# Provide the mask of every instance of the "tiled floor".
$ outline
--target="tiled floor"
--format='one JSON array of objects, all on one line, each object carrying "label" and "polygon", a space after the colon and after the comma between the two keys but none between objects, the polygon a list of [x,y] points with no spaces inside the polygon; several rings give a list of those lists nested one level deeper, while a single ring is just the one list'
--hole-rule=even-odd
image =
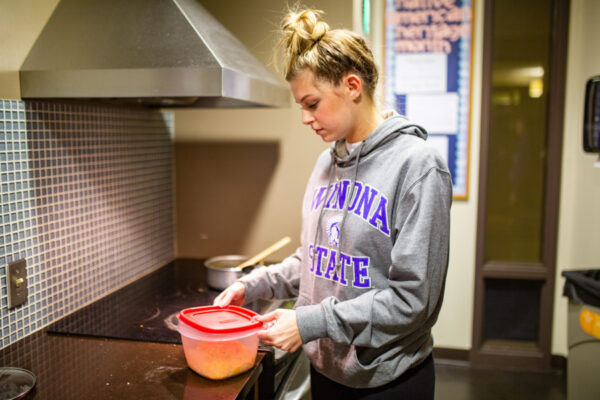
[{"label": "tiled floor", "polygon": [[533,400],[566,400],[566,374],[559,372],[550,372],[546,373],[536,372],[508,371],[486,368],[473,368],[464,363],[442,360],[436,360],[436,381],[435,400],[518,400],[522,399]]}]

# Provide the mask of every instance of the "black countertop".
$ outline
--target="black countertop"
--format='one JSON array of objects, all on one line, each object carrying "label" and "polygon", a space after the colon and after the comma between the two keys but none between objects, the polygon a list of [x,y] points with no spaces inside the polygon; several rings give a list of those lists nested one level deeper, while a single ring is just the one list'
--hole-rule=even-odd
[{"label": "black countertop", "polygon": [[[206,287],[202,260],[177,260],[72,314],[0,351],[0,365],[27,368],[37,376],[36,388],[27,398],[44,399],[187,399],[195,398],[218,399],[244,398],[251,389],[262,370],[261,362],[266,353],[259,351],[254,368],[244,374],[221,381],[212,381],[200,376],[187,367],[179,335],[174,329],[173,319],[181,309],[210,304],[219,292]],[[251,305],[256,311],[257,305]]]},{"label": "black countertop", "polygon": [[252,389],[262,370],[261,362],[265,353],[258,353],[254,368],[243,374],[220,381],[213,381],[202,377],[188,368],[181,345],[123,340],[50,334],[39,331],[0,351],[0,362],[2,366],[10,366],[23,368],[33,372],[36,376],[37,380],[34,390],[27,395],[26,399],[44,400],[97,399],[158,399],[164,400],[175,399],[244,399],[248,393],[252,396]]}]

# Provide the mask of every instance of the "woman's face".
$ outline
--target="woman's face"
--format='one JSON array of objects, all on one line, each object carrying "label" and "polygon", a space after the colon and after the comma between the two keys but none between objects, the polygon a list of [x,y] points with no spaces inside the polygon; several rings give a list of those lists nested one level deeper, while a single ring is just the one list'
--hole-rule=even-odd
[{"label": "woman's face", "polygon": [[354,122],[353,103],[350,92],[343,81],[337,86],[323,80],[317,80],[310,69],[305,69],[290,81],[290,85],[295,101],[301,106],[302,118],[302,123],[309,126],[326,142],[331,142],[345,138],[350,141],[353,133]]}]

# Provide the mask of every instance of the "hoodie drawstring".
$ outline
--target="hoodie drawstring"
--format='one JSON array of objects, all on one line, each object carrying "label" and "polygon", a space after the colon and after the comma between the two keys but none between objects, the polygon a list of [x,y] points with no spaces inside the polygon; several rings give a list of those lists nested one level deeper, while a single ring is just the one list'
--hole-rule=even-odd
[{"label": "hoodie drawstring", "polygon": [[332,162],[330,166],[328,174],[329,174],[329,180],[328,182],[324,200],[319,215],[316,228],[315,237],[313,244],[312,253],[312,265],[314,266],[317,242],[321,228],[321,223],[325,207],[328,197],[330,188],[333,178],[333,171],[335,163],[335,158],[332,157]]},{"label": "hoodie drawstring", "polygon": [[350,185],[351,191],[348,195],[344,205],[343,216],[340,225],[338,244],[338,251],[336,255],[335,266],[337,267],[335,268],[336,274],[340,269],[341,265],[342,241],[342,235],[345,222],[348,211],[348,209],[353,197],[355,189],[355,185],[357,177],[360,158],[362,150],[366,143],[366,141],[363,141],[359,149],[357,156],[353,179]]}]

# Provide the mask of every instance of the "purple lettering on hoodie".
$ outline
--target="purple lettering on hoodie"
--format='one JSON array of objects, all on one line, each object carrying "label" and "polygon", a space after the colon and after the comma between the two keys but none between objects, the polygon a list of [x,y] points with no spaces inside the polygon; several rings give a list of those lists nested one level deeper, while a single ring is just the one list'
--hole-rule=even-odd
[{"label": "purple lettering on hoodie", "polygon": [[332,280],[332,278],[330,274],[335,271],[335,265],[337,254],[336,250],[331,250],[329,255],[329,259],[328,263],[327,268],[323,276],[327,279]]},{"label": "purple lettering on hoodie", "polygon": [[340,267],[339,271],[340,275],[338,275],[338,271],[336,269],[336,265],[337,251],[333,250],[330,250],[329,259],[326,271],[323,275],[324,278],[338,282],[343,285],[347,285],[347,282],[345,278],[345,265],[349,264],[350,260],[349,256],[342,253],[340,256]]},{"label": "purple lettering on hoodie", "polygon": [[378,229],[385,234],[389,236],[389,230],[387,222],[387,210],[386,212],[387,199],[382,195],[379,202],[378,206],[375,212],[369,222],[372,226]]},{"label": "purple lettering on hoodie", "polygon": [[[349,256],[342,253],[341,252],[340,259],[341,267],[339,271],[338,270],[334,275],[334,281],[338,282],[343,285],[347,285],[347,282],[345,278],[345,266],[350,263],[350,258]],[[338,276],[338,271],[339,273],[340,275]]]},{"label": "purple lettering on hoodie", "polygon": [[318,209],[320,205],[324,202],[325,198],[325,193],[326,187],[322,187],[317,189],[316,189],[313,196],[312,209],[314,210]]},{"label": "purple lettering on hoodie", "polygon": [[348,210],[350,212],[355,208],[359,198],[362,191],[363,185],[359,182],[355,182],[353,190],[354,197],[353,195],[353,201]]},{"label": "purple lettering on hoodie", "polygon": [[376,189],[372,188],[365,184],[365,190],[364,190],[357,207],[354,211],[355,215],[361,216],[361,208],[362,210],[362,217],[365,221],[367,219],[370,212],[371,207],[376,196],[378,192]]},{"label": "purple lettering on hoodie", "polygon": [[330,208],[331,206],[331,204],[336,195],[338,189],[338,185],[337,184],[333,185],[332,185],[329,187],[334,189],[332,190],[329,198],[326,203],[325,208]]},{"label": "purple lettering on hoodie", "polygon": [[350,182],[348,180],[345,180],[338,182],[338,191],[337,189],[338,197],[337,208],[341,210],[343,210],[346,201],[347,191]]},{"label": "purple lettering on hoodie", "polygon": [[321,265],[323,257],[328,251],[328,249],[318,246],[316,247],[316,251],[317,259],[316,268],[314,272],[316,276],[322,276],[322,272]]},{"label": "purple lettering on hoodie", "polygon": [[362,288],[366,288],[370,287],[370,280],[368,276],[368,265],[369,261],[368,257],[353,257],[352,259],[354,266],[354,280],[352,284],[355,287]]}]

